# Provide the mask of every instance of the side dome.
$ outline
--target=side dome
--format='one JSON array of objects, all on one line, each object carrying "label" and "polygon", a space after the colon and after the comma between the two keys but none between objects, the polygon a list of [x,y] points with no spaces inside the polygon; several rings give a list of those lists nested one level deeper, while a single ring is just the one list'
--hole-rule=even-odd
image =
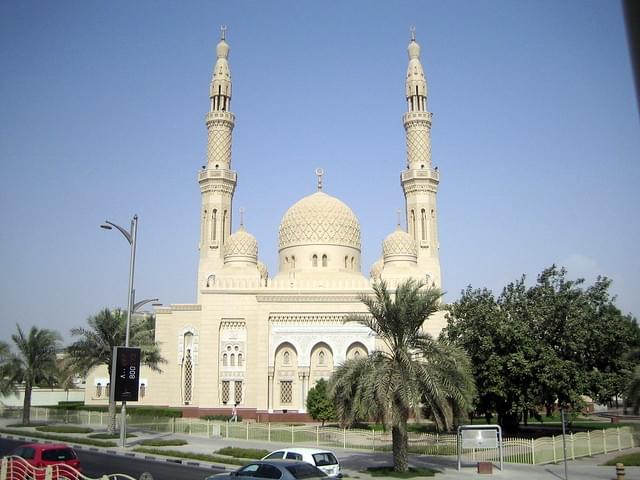
[{"label": "side dome", "polygon": [[398,227],[398,229],[386,237],[383,243],[383,256],[385,263],[389,261],[400,260],[417,262],[417,248],[415,240],[406,232],[405,232]]},{"label": "side dome", "polygon": [[349,247],[360,250],[361,246],[360,227],[358,219],[350,208],[340,200],[321,191],[319,191],[300,200],[288,209],[281,222],[279,230],[279,249],[302,245],[337,245]]},{"label": "side dome", "polygon": [[241,226],[238,230],[227,239],[224,249],[224,263],[235,261],[257,263],[258,247],[257,242],[254,236],[249,233]]},{"label": "side dome", "polygon": [[384,259],[380,258],[373,264],[370,270],[370,278],[376,281],[380,279],[381,274],[384,264],[383,265],[383,260]]}]

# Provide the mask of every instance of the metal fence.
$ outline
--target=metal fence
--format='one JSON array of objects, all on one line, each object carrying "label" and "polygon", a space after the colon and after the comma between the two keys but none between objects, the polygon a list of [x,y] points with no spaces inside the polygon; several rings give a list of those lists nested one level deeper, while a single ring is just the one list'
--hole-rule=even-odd
[{"label": "metal fence", "polygon": [[[308,425],[294,425],[265,423],[213,421],[194,418],[153,418],[136,414],[127,416],[129,428],[150,432],[183,434],[207,438],[213,437],[257,441],[376,451],[392,451],[391,433],[364,429],[345,429]],[[566,435],[567,457],[572,459],[631,448],[636,446],[631,427],[618,427]],[[503,438],[504,462],[531,464],[555,463],[564,458],[562,435],[532,439],[513,437]],[[107,426],[108,412],[70,411],[33,407],[31,417],[33,421],[79,424],[97,426]],[[456,434],[409,433],[409,453],[427,455],[457,455]],[[462,456],[464,461],[490,461],[499,459],[498,449],[463,449]],[[1,416],[20,418],[20,410],[5,410]]]}]

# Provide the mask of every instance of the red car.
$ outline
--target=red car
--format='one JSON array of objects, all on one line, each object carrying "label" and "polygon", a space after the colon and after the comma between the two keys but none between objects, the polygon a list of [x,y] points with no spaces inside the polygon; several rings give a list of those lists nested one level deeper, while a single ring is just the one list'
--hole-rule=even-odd
[{"label": "red car", "polygon": [[26,444],[18,447],[10,454],[22,458],[30,465],[36,468],[35,475],[29,475],[27,471],[28,467],[25,465],[18,465],[19,461],[14,463],[13,468],[13,478],[20,478],[20,473],[23,473],[26,478],[33,477],[38,480],[45,478],[45,468],[52,465],[53,480],[72,479],[78,478],[78,473],[81,473],[81,465],[77,455],[73,448],[65,444],[44,444],[34,443],[32,444]]}]

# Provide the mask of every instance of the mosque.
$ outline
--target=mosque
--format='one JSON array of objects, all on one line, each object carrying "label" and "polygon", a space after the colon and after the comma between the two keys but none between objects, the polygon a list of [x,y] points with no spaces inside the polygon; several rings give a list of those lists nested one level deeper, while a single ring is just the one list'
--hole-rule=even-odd
[{"label": "mosque", "polygon": [[[361,232],[358,218],[346,204],[322,190],[322,171],[318,168],[317,190],[293,204],[284,214],[279,228],[279,271],[272,277],[258,257],[258,241],[242,224],[232,233],[231,217],[238,173],[232,169],[232,135],[236,119],[231,109],[232,82],[229,64],[229,48],[223,29],[209,91],[210,105],[206,115],[207,139],[207,164],[197,173],[201,194],[197,302],[193,304],[174,304],[156,309],[156,339],[167,362],[159,374],[143,367],[138,405],[182,407],[185,415],[228,414],[234,405],[243,418],[263,420],[305,419],[307,393],[320,378],[329,378],[335,366],[350,358],[368,354],[379,347],[374,333],[362,325],[342,321],[350,314],[367,311],[360,300],[377,280],[385,280],[391,288],[410,277],[441,287],[436,198],[440,172],[432,166],[430,134],[432,115],[427,109],[427,85],[420,59],[420,47],[413,35],[409,44],[405,94],[408,108],[403,116],[407,150],[406,165],[398,165],[404,197],[407,232],[399,226],[383,241],[381,258],[372,265],[368,279],[361,272]],[[87,379],[86,404],[107,404],[109,377],[104,369],[95,372]],[[444,314],[440,312],[425,324],[425,331],[437,335],[444,324]]]}]

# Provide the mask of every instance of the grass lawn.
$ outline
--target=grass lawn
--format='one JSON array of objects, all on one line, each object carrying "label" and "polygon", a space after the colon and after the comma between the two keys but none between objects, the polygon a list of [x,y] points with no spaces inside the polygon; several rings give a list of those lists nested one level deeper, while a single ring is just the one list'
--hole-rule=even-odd
[{"label": "grass lawn", "polygon": [[371,467],[362,472],[370,475],[374,477],[408,478],[429,477],[434,476],[440,471],[429,469],[423,469],[409,468],[409,471],[405,472],[397,472],[392,469],[394,467],[388,466],[386,467]]},{"label": "grass lawn", "polygon": [[614,466],[618,463],[622,463],[626,466],[640,466],[640,452],[635,452],[637,453],[632,453],[624,455],[621,455],[610,460],[603,465]]},{"label": "grass lawn", "polygon": [[158,447],[167,446],[179,446],[186,445],[189,443],[182,439],[147,439],[140,441],[139,445],[146,446]]}]

